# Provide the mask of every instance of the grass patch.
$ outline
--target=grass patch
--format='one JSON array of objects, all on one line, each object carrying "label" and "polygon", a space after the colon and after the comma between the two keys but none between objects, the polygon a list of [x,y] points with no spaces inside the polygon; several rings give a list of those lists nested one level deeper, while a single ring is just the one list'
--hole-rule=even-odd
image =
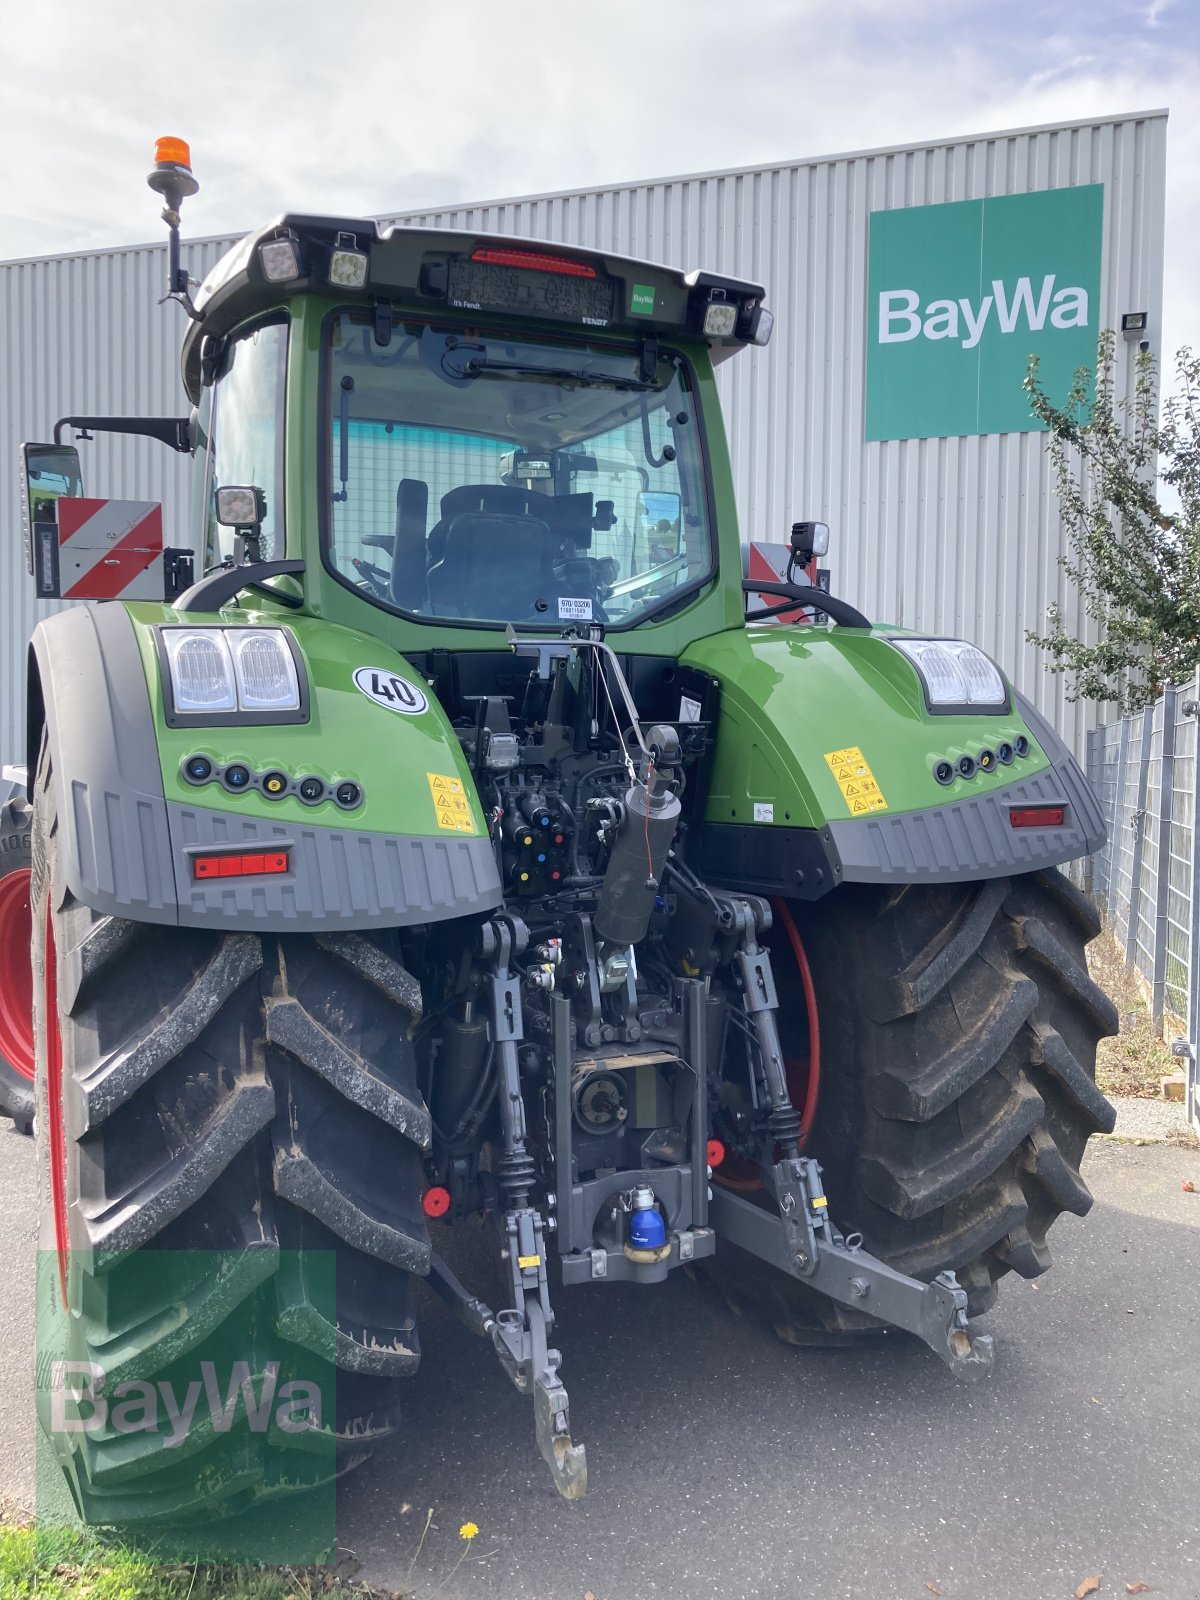
[{"label": "grass patch", "polygon": [[1150,1007],[1136,974],[1126,966],[1123,952],[1109,932],[1102,932],[1088,948],[1088,964],[1091,976],[1112,1000],[1120,1015],[1120,1031],[1117,1037],[1100,1041],[1097,1056],[1097,1084],[1108,1095],[1159,1099],[1161,1078],[1176,1073],[1180,1064],[1153,1029]]},{"label": "grass patch", "polygon": [[38,1526],[12,1512],[0,1519],[0,1600],[157,1600],[314,1600],[327,1596],[334,1600],[401,1600],[401,1591],[381,1591],[350,1581],[347,1574],[358,1566],[350,1557],[331,1567],[281,1568],[179,1564],[155,1565],[142,1552],[128,1549],[115,1540],[69,1528]]}]

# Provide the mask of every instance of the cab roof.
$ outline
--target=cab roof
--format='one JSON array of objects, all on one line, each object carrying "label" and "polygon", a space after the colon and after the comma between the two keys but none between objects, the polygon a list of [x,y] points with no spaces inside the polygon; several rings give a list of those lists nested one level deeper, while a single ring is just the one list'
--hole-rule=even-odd
[{"label": "cab roof", "polygon": [[691,338],[707,342],[717,362],[750,343],[766,344],[772,322],[761,285],[703,271],[682,272],[663,265],[522,237],[379,224],[373,220],[285,214],[245,237],[216,263],[195,294],[196,315],[183,342],[183,380],[191,398],[198,401],[201,384],[201,348],[206,335],[220,339],[242,322],[302,292],[320,292],[364,304],[400,302],[427,314],[476,312],[502,324],[556,324],[644,337]]}]

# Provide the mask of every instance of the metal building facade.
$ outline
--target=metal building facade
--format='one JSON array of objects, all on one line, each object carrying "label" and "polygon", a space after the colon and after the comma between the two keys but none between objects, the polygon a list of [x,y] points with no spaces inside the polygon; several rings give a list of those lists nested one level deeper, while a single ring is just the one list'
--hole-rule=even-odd
[{"label": "metal building facade", "polygon": [[[914,628],[969,637],[991,652],[1079,750],[1091,708],[1066,702],[1063,680],[1049,676],[1024,638],[1025,628],[1043,630],[1054,607],[1073,630],[1079,606],[1059,562],[1064,550],[1043,435],[1036,432],[865,442],[864,427],[868,226],[871,212],[1100,182],[1105,190],[1099,325],[1117,327],[1125,311],[1148,311],[1151,347],[1160,354],[1167,113],[1155,112],[725,172],[395,215],[395,223],[518,234],[727,273],[763,282],[777,320],[773,344],[725,363],[720,376],[744,538],[780,539],[797,516],[830,522],[833,589],[869,614]],[[157,305],[165,276],[165,246],[0,264],[0,467],[6,535],[0,569],[0,755],[12,760],[23,738],[23,656],[26,639],[46,604],[35,602],[20,548],[16,451],[21,438],[45,437],[56,418],[70,412],[172,414],[182,409],[176,357],[183,314]],[[164,499],[169,542],[183,543],[186,462],[155,443],[99,437],[84,456],[88,492]],[[188,270],[201,278],[231,239],[188,246]],[[1127,374],[1133,346],[1121,343],[1119,357]]]}]

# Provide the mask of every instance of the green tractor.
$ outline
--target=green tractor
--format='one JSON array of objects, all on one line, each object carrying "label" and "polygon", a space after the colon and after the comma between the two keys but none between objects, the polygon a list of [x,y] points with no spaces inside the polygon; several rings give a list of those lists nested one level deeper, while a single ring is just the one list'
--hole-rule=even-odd
[{"label": "green tractor", "polygon": [[[585,1492],[585,1448],[572,1437],[554,1314],[561,1296],[693,1272],[796,1344],[855,1338],[890,1324],[919,1336],[962,1378],[987,1373],[992,1341],[975,1326],[1004,1274],[1045,1271],[1050,1224],[1092,1204],[1079,1167],[1088,1136],[1114,1119],[1095,1083],[1095,1049],[1116,1018],[1084,962],[1098,920],[1058,866],[1102,844],[1102,816],[1082,772],[1049,725],[974,645],[873,623],[814,581],[829,529],[797,522],[775,574],[747,576],[714,369],[772,330],[760,286],[546,243],[289,214],[244,238],[192,293],[179,261],[179,205],[195,188],[186,145],[164,140],[150,176],[170,231],[169,294],[186,307],[183,418],[62,418],[52,444],[25,446],[29,559],[41,593],[90,599],[40,624],[28,656],[36,1123],[43,1187],[44,1296],[65,1312],[73,1360],[144,1377],[183,1369],[232,1328],[258,1367],[326,1359],[336,1371],[336,1409],[308,1415],[345,1470],[396,1429],[420,1351],[413,1286],[423,1278],[479,1335],[532,1406],[538,1445],[563,1496]],[[305,1479],[303,1430],[215,1438],[187,1454],[113,1421],[53,1438],[79,1508],[91,1520],[239,1511]],[[195,460],[194,521],[177,549],[164,548],[159,507],[85,497],[70,429],[148,434]],[[467,1223],[489,1234],[495,1278],[464,1284],[449,1232]],[[67,491],[39,499],[31,486],[49,475]],[[330,1298],[316,1265],[337,1264]]]}]

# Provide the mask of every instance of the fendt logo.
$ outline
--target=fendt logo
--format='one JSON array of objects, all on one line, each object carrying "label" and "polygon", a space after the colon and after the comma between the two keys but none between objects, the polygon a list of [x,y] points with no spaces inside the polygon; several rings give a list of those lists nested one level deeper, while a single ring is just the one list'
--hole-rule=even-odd
[{"label": "fendt logo", "polygon": [[1037,428],[1022,388],[1030,354],[1038,354],[1043,382],[1052,395],[1065,397],[1075,370],[1095,358],[1103,213],[1102,184],[874,213],[870,220],[865,438],[875,440],[1026,431]]}]

